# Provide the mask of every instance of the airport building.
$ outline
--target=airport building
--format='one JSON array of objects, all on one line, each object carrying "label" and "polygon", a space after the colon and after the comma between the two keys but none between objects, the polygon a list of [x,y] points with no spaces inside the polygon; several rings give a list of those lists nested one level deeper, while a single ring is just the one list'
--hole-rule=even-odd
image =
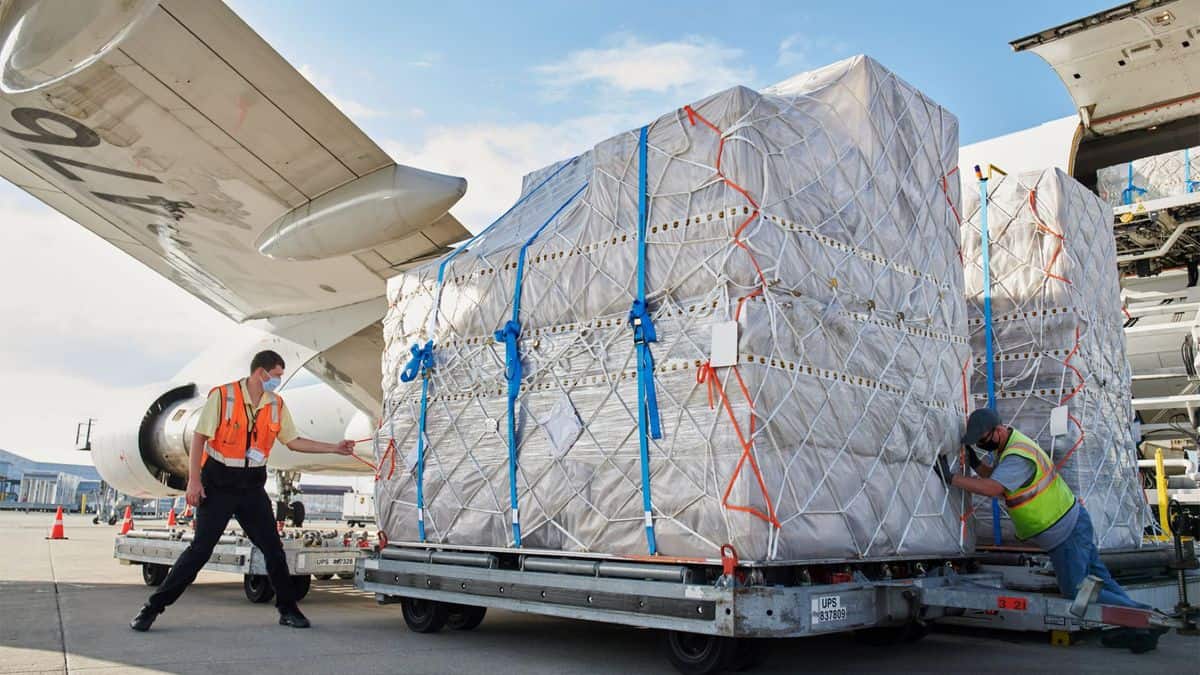
[{"label": "airport building", "polygon": [[22,476],[19,488],[18,502],[33,504],[43,504],[59,506],[71,506],[77,503],[76,497],[81,479],[76,475],[61,472],[43,471],[28,471]]},{"label": "airport building", "polygon": [[79,507],[85,494],[89,503],[94,504],[98,501],[101,489],[101,478],[94,467],[86,465],[40,462],[0,449],[0,506],[21,508],[25,505]]}]

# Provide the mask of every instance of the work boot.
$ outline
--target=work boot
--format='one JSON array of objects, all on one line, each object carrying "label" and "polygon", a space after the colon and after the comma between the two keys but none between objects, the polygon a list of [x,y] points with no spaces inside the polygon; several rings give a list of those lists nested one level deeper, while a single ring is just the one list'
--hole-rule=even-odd
[{"label": "work boot", "polygon": [[160,612],[148,605],[144,605],[140,610],[136,616],[131,620],[130,625],[131,629],[136,631],[143,632],[148,631]]},{"label": "work boot", "polygon": [[285,609],[280,609],[280,613],[279,624],[296,628],[309,628],[311,624],[307,618],[303,615],[297,607],[293,607]]}]

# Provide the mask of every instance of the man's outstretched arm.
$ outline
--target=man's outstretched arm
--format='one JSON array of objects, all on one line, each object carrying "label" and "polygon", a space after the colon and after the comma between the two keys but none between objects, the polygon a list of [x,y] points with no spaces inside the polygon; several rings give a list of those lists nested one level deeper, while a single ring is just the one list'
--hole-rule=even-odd
[{"label": "man's outstretched arm", "polygon": [[301,453],[322,454],[322,453],[348,455],[353,454],[355,443],[351,440],[343,440],[336,443],[328,443],[300,437],[297,437],[291,441],[285,444],[290,450]]}]

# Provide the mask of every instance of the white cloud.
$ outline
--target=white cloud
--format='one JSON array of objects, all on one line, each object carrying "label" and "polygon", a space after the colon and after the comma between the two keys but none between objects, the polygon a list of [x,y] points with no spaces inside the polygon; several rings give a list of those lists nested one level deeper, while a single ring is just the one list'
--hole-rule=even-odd
[{"label": "white cloud", "polygon": [[409,66],[420,68],[430,68],[437,64],[441,59],[441,54],[436,52],[427,52],[408,62]]},{"label": "white cloud", "polygon": [[0,316],[6,317],[5,330],[0,332],[0,371],[5,385],[0,394],[0,447],[36,459],[82,462],[88,458],[71,450],[76,422],[98,414],[131,393],[131,388],[169,379],[211,341],[231,339],[243,329],[131,257],[8,184],[0,182],[0,288]]},{"label": "white cloud", "polygon": [[778,48],[777,66],[783,68],[803,69],[812,68],[835,61],[848,51],[849,45],[841,40],[822,35],[813,35],[805,33],[795,33],[783,38]]},{"label": "white cloud", "polygon": [[343,97],[333,93],[333,81],[317,72],[307,64],[303,64],[296,70],[327,97],[333,104],[354,121],[388,116],[387,112],[370,106],[359,101]]},{"label": "white cloud", "polygon": [[384,141],[382,145],[396,161],[426,169],[466,177],[469,189],[462,201],[452,211],[471,231],[478,232],[511,205],[519,195],[522,175],[591,148],[596,143],[643,122],[643,118],[636,113],[619,114],[602,114],[571,119],[555,124],[525,123],[512,125],[482,124],[434,128],[419,144],[407,145],[394,141]]},{"label": "white cloud", "polygon": [[619,35],[610,37],[611,47],[582,49],[570,53],[560,61],[534,68],[552,94],[561,96],[578,87],[589,85],[597,85],[624,93],[648,92],[659,93],[693,92],[702,94],[714,92],[732,85],[749,83],[755,77],[753,68],[738,64],[743,56],[742,50],[725,45],[713,38],[694,36],[672,41],[647,43],[632,35]]}]

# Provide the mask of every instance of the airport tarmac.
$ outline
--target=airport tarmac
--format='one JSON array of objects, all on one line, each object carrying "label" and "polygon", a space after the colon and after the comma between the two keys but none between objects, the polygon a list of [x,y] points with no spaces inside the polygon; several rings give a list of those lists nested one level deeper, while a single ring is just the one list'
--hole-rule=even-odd
[{"label": "airport tarmac", "polygon": [[[273,607],[251,604],[244,597],[240,579],[227,574],[204,572],[179,602],[159,618],[150,633],[133,633],[126,624],[149,593],[136,566],[122,566],[112,558],[114,527],[92,525],[90,516],[68,515],[65,522],[68,541],[45,541],[53,514],[0,513],[0,673],[329,673],[488,673],[494,675],[537,673],[674,673],[661,650],[658,634],[652,631],[526,615],[493,610],[476,631],[420,635],[407,631],[397,605],[380,606],[346,580],[316,581],[302,607],[315,626],[308,631],[279,627]],[[1143,655],[1103,648],[1093,640],[1068,647],[1051,647],[1044,635],[1006,634],[939,630],[918,643],[891,648],[863,646],[848,636],[777,641],[767,664],[755,673],[816,672],[1058,672],[1116,673],[1153,672],[1163,675],[1194,672],[1200,657],[1200,639],[1166,635],[1155,652]]]}]

